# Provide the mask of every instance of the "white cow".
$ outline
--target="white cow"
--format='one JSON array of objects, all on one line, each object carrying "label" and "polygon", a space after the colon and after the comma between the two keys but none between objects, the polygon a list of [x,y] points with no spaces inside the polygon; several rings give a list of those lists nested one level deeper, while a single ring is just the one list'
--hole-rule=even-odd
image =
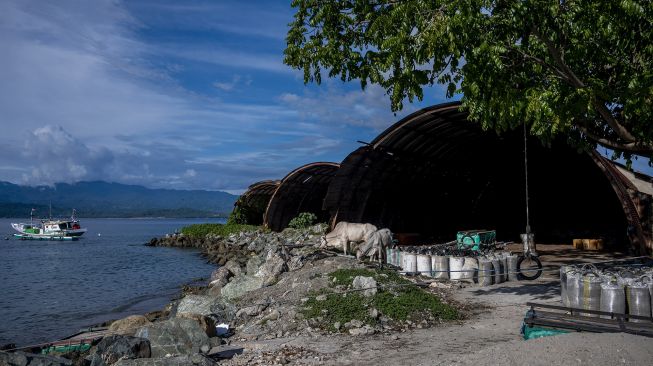
[{"label": "white cow", "polygon": [[346,256],[350,247],[350,243],[357,243],[367,241],[372,234],[377,230],[376,226],[369,224],[352,223],[344,222],[339,222],[331,232],[321,237],[321,248],[329,247],[342,249]]},{"label": "white cow", "polygon": [[392,233],[389,229],[385,228],[376,231],[370,235],[363,245],[360,246],[357,252],[357,259],[361,260],[365,256],[369,257],[372,260],[377,259],[380,264],[384,262],[386,254],[386,248],[391,246],[393,241],[393,237]]}]

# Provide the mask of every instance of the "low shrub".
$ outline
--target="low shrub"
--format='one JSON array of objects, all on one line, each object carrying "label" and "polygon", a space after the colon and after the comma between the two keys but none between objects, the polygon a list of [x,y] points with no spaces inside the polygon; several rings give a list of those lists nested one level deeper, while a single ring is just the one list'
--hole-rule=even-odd
[{"label": "low shrub", "polygon": [[204,237],[210,234],[213,235],[226,236],[242,232],[255,231],[262,228],[258,226],[235,224],[226,224],[207,223],[203,224],[195,224],[184,227],[181,230],[181,234],[192,237]]},{"label": "low shrub", "polygon": [[302,229],[307,228],[313,225],[317,219],[317,217],[315,214],[308,212],[301,212],[298,216],[294,218],[289,222],[288,227],[296,229]]}]

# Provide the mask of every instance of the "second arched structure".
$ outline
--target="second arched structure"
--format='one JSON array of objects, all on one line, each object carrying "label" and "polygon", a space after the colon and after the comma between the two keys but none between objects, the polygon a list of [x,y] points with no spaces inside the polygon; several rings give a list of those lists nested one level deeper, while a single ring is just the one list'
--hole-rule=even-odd
[{"label": "second arched structure", "polygon": [[316,215],[319,222],[326,222],[329,218],[329,212],[323,209],[323,201],[330,183],[340,165],[332,162],[316,162],[305,165],[294,170],[281,180],[280,184],[271,198],[267,207],[263,223],[272,230],[277,231],[283,230],[294,217],[303,212],[310,212]]}]

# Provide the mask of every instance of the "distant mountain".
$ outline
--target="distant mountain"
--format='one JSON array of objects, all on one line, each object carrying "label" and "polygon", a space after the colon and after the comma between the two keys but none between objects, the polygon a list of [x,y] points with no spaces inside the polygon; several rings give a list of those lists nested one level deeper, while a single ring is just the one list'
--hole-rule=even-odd
[{"label": "distant mountain", "polygon": [[219,191],[151,189],[140,186],[95,181],[93,182],[80,182],[73,184],[59,183],[51,186],[22,186],[0,181],[0,217],[28,217],[31,208],[36,208],[38,217],[47,217],[50,203],[52,204],[53,216],[69,216],[73,208],[77,209],[79,217],[198,217],[227,216],[238,196]]}]

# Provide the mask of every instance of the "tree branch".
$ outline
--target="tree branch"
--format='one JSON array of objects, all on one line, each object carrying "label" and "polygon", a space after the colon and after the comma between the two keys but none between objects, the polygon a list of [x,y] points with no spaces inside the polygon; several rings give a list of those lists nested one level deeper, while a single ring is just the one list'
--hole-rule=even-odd
[{"label": "tree branch", "polygon": [[649,154],[653,153],[653,145],[636,142],[621,143],[601,137],[591,132],[584,126],[576,125],[584,135],[591,140],[605,147],[610,148],[615,150],[624,151],[641,154]]},{"label": "tree branch", "polygon": [[[605,103],[599,100],[596,96],[592,95],[590,101],[601,117],[612,129],[619,137],[631,143],[635,143],[637,139],[630,131],[620,124],[605,105]],[[577,88],[585,88],[586,86],[576,75],[566,63],[565,63],[561,53],[555,46],[552,41],[538,32],[536,28],[534,34],[545,44],[549,53],[563,73],[567,75],[570,85]]]}]

